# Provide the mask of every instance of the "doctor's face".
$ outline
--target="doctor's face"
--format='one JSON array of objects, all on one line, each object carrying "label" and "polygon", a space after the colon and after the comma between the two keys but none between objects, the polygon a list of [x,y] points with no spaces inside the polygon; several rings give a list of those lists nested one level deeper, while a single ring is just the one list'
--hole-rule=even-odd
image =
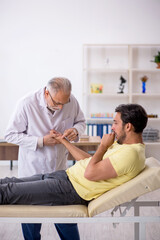
[{"label": "doctor's face", "polygon": [[123,125],[123,123],[121,119],[121,113],[117,113],[115,117],[113,122],[112,129],[114,131],[117,141],[117,143],[122,144],[124,143],[124,141],[126,138],[125,125]]},{"label": "doctor's face", "polygon": [[52,110],[53,111],[60,110],[62,109],[64,104],[67,104],[70,100],[70,94],[66,94],[62,91],[57,92],[56,94],[54,93],[55,94],[51,93],[47,88],[45,91],[45,97],[47,102],[48,108]]}]

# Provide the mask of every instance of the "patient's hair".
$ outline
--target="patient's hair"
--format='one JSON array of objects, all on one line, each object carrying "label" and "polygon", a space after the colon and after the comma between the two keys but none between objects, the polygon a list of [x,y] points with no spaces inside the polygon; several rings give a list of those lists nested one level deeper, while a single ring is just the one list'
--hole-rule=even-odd
[{"label": "patient's hair", "polygon": [[61,77],[55,77],[48,81],[47,85],[47,89],[52,92],[56,94],[58,93],[56,92],[62,91],[66,94],[68,94],[69,95],[71,91],[72,87],[71,83],[67,78]]},{"label": "patient's hair", "polygon": [[134,127],[134,131],[137,133],[142,133],[144,128],[145,128],[147,124],[148,118],[147,114],[145,110],[141,105],[135,104],[120,104],[115,110],[115,112],[117,112],[121,113],[121,118],[124,126],[127,123],[131,123]]}]

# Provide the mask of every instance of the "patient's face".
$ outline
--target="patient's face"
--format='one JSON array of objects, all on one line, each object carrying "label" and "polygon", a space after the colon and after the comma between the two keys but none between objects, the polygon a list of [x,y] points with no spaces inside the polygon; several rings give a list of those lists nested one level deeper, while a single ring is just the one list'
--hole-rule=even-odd
[{"label": "patient's face", "polygon": [[124,126],[122,121],[121,118],[121,113],[117,113],[115,117],[113,122],[112,129],[114,131],[117,141],[119,144],[123,144],[126,138],[125,126]]}]

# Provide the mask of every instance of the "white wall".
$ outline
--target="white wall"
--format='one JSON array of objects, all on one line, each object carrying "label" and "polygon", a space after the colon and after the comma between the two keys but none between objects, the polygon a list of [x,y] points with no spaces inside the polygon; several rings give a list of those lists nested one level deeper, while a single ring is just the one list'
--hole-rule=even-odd
[{"label": "white wall", "polygon": [[82,105],[82,44],[87,43],[154,43],[160,44],[160,33],[159,29],[160,15],[160,0],[0,0],[0,110],[1,114],[0,121],[0,138],[4,135],[5,128],[15,105],[19,98],[29,91],[34,90],[45,85],[48,80],[55,76],[63,76],[67,77],[71,80],[73,87],[73,92]]}]

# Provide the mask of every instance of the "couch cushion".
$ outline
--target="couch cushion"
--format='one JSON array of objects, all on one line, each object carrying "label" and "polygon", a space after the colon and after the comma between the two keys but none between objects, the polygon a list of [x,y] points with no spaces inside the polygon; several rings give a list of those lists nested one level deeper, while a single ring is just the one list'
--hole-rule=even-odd
[{"label": "couch cushion", "polygon": [[59,206],[48,206],[26,205],[1,205],[0,208],[0,217],[20,217],[38,218],[44,218],[65,217],[71,217],[69,218],[76,217],[87,217],[88,215],[88,211],[86,206],[80,205]]}]

